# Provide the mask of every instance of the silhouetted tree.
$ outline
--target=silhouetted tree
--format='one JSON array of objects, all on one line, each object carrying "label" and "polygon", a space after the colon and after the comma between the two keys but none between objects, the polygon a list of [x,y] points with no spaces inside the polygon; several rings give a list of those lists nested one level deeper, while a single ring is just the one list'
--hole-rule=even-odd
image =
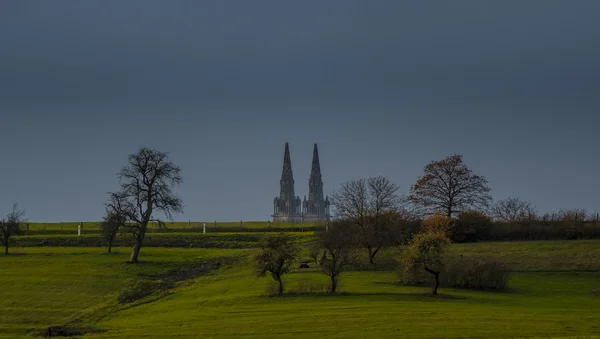
[{"label": "silhouetted tree", "polygon": [[129,155],[127,165],[119,172],[118,177],[120,181],[121,190],[117,192],[111,192],[108,205],[109,209],[127,218],[127,228],[134,235],[135,244],[130,257],[130,262],[137,263],[148,225],[149,221],[157,221],[159,225],[163,225],[162,221],[154,218],[153,213],[158,211],[163,212],[168,219],[172,220],[172,214],[182,213],[182,200],[173,194],[172,187],[181,183],[182,179],[180,168],[169,161],[167,153],[143,147],[137,153]]},{"label": "silhouetted tree", "polygon": [[321,271],[329,276],[331,282],[329,291],[335,294],[339,281],[339,277],[344,270],[355,262],[356,257],[352,237],[351,228],[348,222],[337,221],[330,224],[327,230],[321,230],[316,233],[322,248],[326,251],[322,261]]},{"label": "silhouetted tree", "polygon": [[23,218],[26,211],[18,209],[18,205],[14,203],[13,207],[12,212],[7,215],[4,219],[0,220],[0,230],[1,234],[0,241],[4,246],[4,252],[6,256],[9,252],[9,241],[11,236],[20,233],[20,223],[24,221]]},{"label": "silhouetted tree", "polygon": [[351,180],[343,183],[339,189],[333,192],[331,201],[337,218],[350,222],[354,232],[355,239],[360,246],[368,249],[369,261],[373,265],[375,256],[383,246],[395,244],[395,234],[392,213],[401,210],[403,199],[397,194],[398,186],[381,176],[365,179]]},{"label": "silhouetted tree", "polygon": [[490,190],[487,180],[482,176],[475,174],[463,163],[462,155],[454,155],[439,161],[434,161],[428,164],[424,168],[424,175],[418,178],[417,182],[411,187],[409,199],[422,207],[432,213],[439,211],[444,212],[448,217],[452,217],[454,213],[472,209],[486,209],[491,201]]},{"label": "silhouetted tree", "polygon": [[297,258],[298,253],[298,249],[292,237],[283,233],[273,235],[267,235],[263,240],[261,244],[261,251],[256,257],[256,275],[263,277],[268,273],[270,273],[272,277],[278,284],[278,295],[283,295],[283,283],[282,276],[290,271]]},{"label": "silhouetted tree", "polygon": [[491,216],[497,220],[505,222],[514,222],[531,221],[537,219],[537,214],[534,206],[528,202],[515,197],[511,197],[495,202],[491,208]]},{"label": "silhouetted tree", "polygon": [[120,230],[127,226],[127,217],[123,213],[121,209],[114,209],[109,207],[119,203],[111,199],[111,203],[107,203],[106,213],[100,226],[101,231],[103,236],[107,241],[108,248],[106,252],[111,253],[112,246],[113,242]]}]

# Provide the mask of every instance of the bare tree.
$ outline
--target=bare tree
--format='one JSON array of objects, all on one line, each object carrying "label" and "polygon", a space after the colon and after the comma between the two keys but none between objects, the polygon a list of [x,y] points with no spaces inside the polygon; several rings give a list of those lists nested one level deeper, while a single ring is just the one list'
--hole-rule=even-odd
[{"label": "bare tree", "polygon": [[104,237],[107,241],[108,248],[107,252],[111,254],[112,245],[114,240],[118,234],[120,230],[124,229],[127,225],[127,217],[123,214],[121,209],[116,209],[110,208],[111,204],[119,203],[111,200],[111,202],[107,204],[106,213],[100,226],[101,231]]},{"label": "bare tree", "polygon": [[401,208],[403,200],[397,193],[399,187],[384,177],[378,176],[365,179],[351,180],[342,184],[340,188],[333,193],[331,201],[337,218],[349,222],[356,231],[356,240],[360,246],[367,248],[370,264],[374,264],[374,259],[376,255],[383,246],[394,244],[393,227],[390,217],[394,212],[398,212]]},{"label": "bare tree", "polygon": [[448,217],[452,217],[454,213],[475,209],[486,209],[491,201],[490,190],[487,180],[482,176],[473,173],[462,161],[462,155],[454,155],[439,161],[434,161],[428,164],[424,168],[424,175],[418,178],[417,182],[411,187],[409,199],[422,207],[432,214],[438,211],[444,212]]},{"label": "bare tree", "polygon": [[491,208],[491,215],[497,220],[508,222],[517,222],[529,220],[534,220],[538,217],[534,206],[528,202],[515,197],[510,197],[496,202]]},{"label": "bare tree", "polygon": [[347,222],[337,221],[330,224],[327,230],[321,230],[316,233],[322,248],[324,248],[326,255],[323,256],[321,269],[325,274],[329,276],[331,281],[329,289],[331,293],[335,293],[337,289],[339,281],[339,277],[344,270],[355,262],[355,253],[350,225]]},{"label": "bare tree", "polygon": [[266,275],[266,273],[271,273],[272,278],[279,284],[278,295],[283,295],[283,283],[282,276],[290,271],[297,258],[298,252],[298,248],[295,243],[293,238],[286,234],[282,233],[275,235],[268,235],[263,240],[260,253],[256,257],[256,275],[262,277]]},{"label": "bare tree", "polygon": [[173,194],[172,187],[181,183],[182,179],[180,168],[169,161],[167,153],[143,147],[138,152],[129,156],[127,165],[119,172],[118,177],[120,181],[121,190],[117,192],[111,192],[108,207],[112,211],[127,218],[128,230],[133,234],[135,242],[130,259],[130,263],[137,263],[140,250],[142,246],[149,222],[155,221],[162,225],[162,221],[154,218],[153,212],[162,211],[168,219],[172,220],[173,214],[182,212],[182,200]]},{"label": "bare tree", "polygon": [[9,241],[11,236],[20,233],[20,223],[24,221],[25,211],[18,209],[18,205],[14,203],[12,212],[7,215],[5,219],[0,220],[0,230],[1,234],[0,241],[4,246],[4,252],[7,256],[9,252]]}]

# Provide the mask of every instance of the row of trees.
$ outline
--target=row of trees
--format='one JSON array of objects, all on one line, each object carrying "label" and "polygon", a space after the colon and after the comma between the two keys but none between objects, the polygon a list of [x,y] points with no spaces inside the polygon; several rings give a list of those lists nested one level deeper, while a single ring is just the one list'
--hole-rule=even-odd
[{"label": "row of trees", "polygon": [[[442,214],[450,220],[448,236],[455,241],[473,241],[483,237],[494,238],[488,234],[493,223],[497,224],[497,229],[504,224],[517,223],[523,225],[557,223],[565,225],[565,229],[574,225],[581,225],[587,220],[593,219],[598,223],[598,215],[589,215],[583,210],[562,210],[557,213],[540,215],[532,204],[526,201],[513,197],[493,202],[490,194],[491,190],[485,177],[475,173],[465,165],[461,155],[453,155],[440,161],[433,161],[425,166],[423,175],[411,187],[408,195],[399,194],[399,187],[384,177],[379,176],[366,179],[351,180],[344,183],[330,196],[336,220],[342,220],[349,224],[354,230],[355,241],[367,250],[371,265],[382,247],[406,243],[418,227],[418,221],[435,214]],[[514,237],[526,237],[527,229]],[[505,232],[511,227],[506,227],[499,232]],[[511,237],[494,235],[502,239]]]},{"label": "row of trees", "polygon": [[[322,273],[328,276],[330,280],[329,289],[330,293],[335,293],[338,285],[339,277],[347,268],[356,262],[356,247],[349,225],[343,222],[334,222],[325,230],[318,231],[316,244],[317,253],[323,253],[320,265]],[[268,235],[263,239],[260,251],[255,258],[257,276],[263,277],[268,274],[277,282],[278,286],[277,294],[280,295],[284,292],[283,276],[291,271],[298,260],[301,248],[290,235],[283,233]]]},{"label": "row of trees", "polygon": [[[414,234],[406,246],[399,247],[402,253],[398,259],[400,268],[412,274],[421,270],[431,274],[434,279],[432,294],[436,295],[440,284],[440,275],[444,268],[444,259],[446,248],[451,242],[446,233],[443,224],[449,217],[436,215],[424,220],[418,233]],[[357,264],[359,256],[357,252],[364,244],[357,242],[352,225],[347,221],[335,221],[329,225],[327,229],[317,232],[317,239],[312,248],[313,258],[316,264],[318,256],[323,253],[320,263],[321,272],[330,278],[329,293],[336,293],[340,275],[351,266]],[[263,239],[260,251],[255,258],[255,267],[257,276],[263,277],[269,274],[278,285],[277,294],[282,296],[284,289],[283,276],[291,271],[299,258],[301,248],[290,235],[283,233],[268,235]],[[371,260],[372,250],[368,252]]]}]

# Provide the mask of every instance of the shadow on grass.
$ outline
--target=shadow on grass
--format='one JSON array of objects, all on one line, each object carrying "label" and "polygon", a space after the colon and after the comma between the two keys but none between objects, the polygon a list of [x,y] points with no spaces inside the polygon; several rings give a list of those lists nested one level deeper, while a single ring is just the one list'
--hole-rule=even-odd
[{"label": "shadow on grass", "polygon": [[259,297],[272,298],[279,298],[283,299],[287,298],[308,297],[326,297],[337,298],[341,297],[350,298],[370,296],[379,296],[404,299],[414,299],[416,298],[421,299],[425,298],[433,300],[437,299],[460,300],[470,299],[464,296],[460,296],[443,293],[438,293],[438,295],[432,295],[431,292],[377,292],[371,293],[349,292],[339,292],[333,293],[325,292],[305,293],[291,292],[285,293],[281,296],[275,295],[262,295]]},{"label": "shadow on grass", "polygon": [[41,332],[38,332],[37,335],[45,338],[52,337],[79,337],[88,334],[97,334],[106,332],[108,330],[101,329],[94,327],[77,327],[55,326],[51,326]]},{"label": "shadow on grass", "polygon": [[[450,289],[458,291],[480,292],[484,293],[505,294],[523,294],[523,292],[512,288],[497,289],[487,288],[465,288],[461,287],[449,286],[440,285],[440,289]],[[386,285],[400,287],[411,287],[430,288],[433,287],[429,284],[424,283],[416,284],[406,285],[400,282],[385,282],[381,281],[379,282],[373,282],[373,284],[380,285]]]},{"label": "shadow on grass", "polygon": [[0,255],[0,257],[19,256],[27,255],[27,253],[19,252],[9,252],[8,254],[4,254],[4,253]]}]

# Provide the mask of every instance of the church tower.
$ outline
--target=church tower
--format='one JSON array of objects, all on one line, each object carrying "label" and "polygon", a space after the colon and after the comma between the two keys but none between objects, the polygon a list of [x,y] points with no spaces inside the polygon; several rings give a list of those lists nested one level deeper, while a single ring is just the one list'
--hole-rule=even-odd
[{"label": "church tower", "polygon": [[281,221],[286,222],[298,222],[302,221],[301,210],[301,199],[295,195],[293,174],[291,164],[291,160],[288,143],[286,141],[285,148],[282,173],[280,183],[280,195],[274,199],[273,208],[273,222],[277,222]]},{"label": "church tower", "polygon": [[323,184],[319,160],[317,144],[315,142],[313,150],[313,155],[311,173],[309,179],[309,193],[308,200],[304,196],[303,207],[303,220],[306,222],[320,222],[329,220],[329,209],[330,203],[328,197],[323,195]]}]

